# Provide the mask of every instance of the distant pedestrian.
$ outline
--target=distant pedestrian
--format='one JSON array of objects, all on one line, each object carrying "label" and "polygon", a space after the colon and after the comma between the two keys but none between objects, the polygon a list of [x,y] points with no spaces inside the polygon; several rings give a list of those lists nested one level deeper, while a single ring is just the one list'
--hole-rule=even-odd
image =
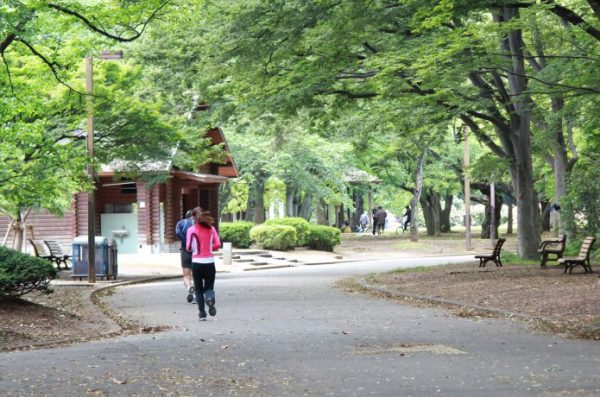
[{"label": "distant pedestrian", "polygon": [[376,214],[378,209],[376,208],[378,207],[374,207],[372,210],[372,217],[373,223],[372,221],[373,227],[372,234],[375,235],[377,231],[377,219]]},{"label": "distant pedestrian", "polygon": [[378,234],[382,234],[384,232],[384,228],[387,216],[387,212],[380,206],[379,206],[375,215],[375,216],[377,220],[377,230]]},{"label": "distant pedestrian", "polygon": [[181,243],[180,252],[181,264],[183,275],[183,280],[187,295],[187,303],[194,303],[194,288],[192,284],[192,253],[187,250],[186,245],[186,238],[188,229],[193,226],[194,222],[192,216],[192,211],[188,210],[186,213],[184,218],[177,222],[175,229],[177,237],[180,239]]},{"label": "distant pedestrian", "polygon": [[405,212],[403,216],[403,231],[407,231],[406,230],[409,224],[410,226],[411,220],[411,210],[409,206],[405,206]]},{"label": "distant pedestrian", "polygon": [[359,219],[360,231],[361,232],[366,232],[368,227],[369,222],[369,218],[366,210],[361,215]]},{"label": "distant pedestrian", "polygon": [[210,214],[198,207],[193,210],[193,214],[195,222],[193,227],[189,228],[187,234],[187,250],[192,252],[192,271],[195,287],[195,295],[199,310],[199,317],[200,321],[206,321],[205,301],[209,309],[209,314],[214,317],[216,314],[214,286],[216,273],[215,262],[213,251],[218,250],[221,246],[220,238],[214,226],[214,221]]}]

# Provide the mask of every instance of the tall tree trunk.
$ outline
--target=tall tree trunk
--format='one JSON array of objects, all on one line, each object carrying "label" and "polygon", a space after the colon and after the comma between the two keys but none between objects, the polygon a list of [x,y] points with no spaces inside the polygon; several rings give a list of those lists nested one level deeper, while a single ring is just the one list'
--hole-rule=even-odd
[{"label": "tall tree trunk", "polygon": [[339,229],[342,226],[345,219],[344,218],[344,205],[342,204],[338,206],[336,206],[336,225]]},{"label": "tall tree trunk", "polygon": [[285,213],[286,217],[293,217],[294,215],[294,203],[295,193],[296,193],[295,189],[287,185],[286,190],[286,194]]},{"label": "tall tree trunk", "polygon": [[425,194],[422,194],[419,201],[421,205],[422,214],[425,222],[426,232],[427,236],[433,236],[435,229],[435,221],[433,213],[434,213],[434,209],[432,207],[430,202],[425,198]]},{"label": "tall tree trunk", "polygon": [[420,200],[422,210],[425,221],[427,233],[428,236],[434,236],[439,237],[441,234],[441,208],[439,194],[431,189],[426,189],[426,193],[422,194]]},{"label": "tall tree trunk", "polygon": [[319,199],[319,200],[316,207],[316,213],[315,215],[317,224],[322,225],[329,226],[327,216],[327,206],[328,205],[323,202],[324,201]]},{"label": "tall tree trunk", "polygon": [[253,220],[255,224],[261,224],[265,222],[264,194],[265,187],[264,180],[256,181],[255,188],[255,193],[254,198],[255,202],[254,211],[254,216]]},{"label": "tall tree trunk", "polygon": [[542,231],[549,232],[551,227],[550,222],[550,216],[551,202],[547,200],[541,200],[540,205],[541,203],[541,225]]},{"label": "tall tree trunk", "polygon": [[511,200],[508,204],[508,215],[507,226],[507,230],[506,234],[508,235],[512,235],[513,233],[513,205]]},{"label": "tall tree trunk", "polygon": [[304,199],[299,207],[298,216],[299,216],[309,221],[310,219],[311,214],[312,210],[312,196],[308,194],[306,194],[304,198]]},{"label": "tall tree trunk", "polygon": [[[247,210],[244,212],[243,217],[244,220],[249,222],[253,222],[254,220],[254,207],[250,206],[250,203],[247,207]],[[251,200],[249,197],[248,201],[251,202]]]},{"label": "tall tree trunk", "polygon": [[14,223],[14,238],[13,242],[15,250],[20,252],[23,251],[24,230],[25,230],[24,220],[21,211],[21,206],[17,210],[17,218]]},{"label": "tall tree trunk", "polygon": [[410,232],[410,240],[415,242],[418,241],[417,209],[417,205],[419,202],[422,190],[423,182],[423,165],[425,158],[425,150],[421,150],[421,152],[417,162],[417,167],[415,177],[415,187],[413,196],[410,202],[411,211]]},{"label": "tall tree trunk", "polygon": [[[514,114],[510,115],[511,142],[514,149],[514,154],[516,162],[512,164],[516,175],[515,185],[517,205],[517,218],[518,238],[517,251],[521,258],[534,260],[538,258],[537,250],[539,243],[539,216],[537,196],[534,190],[532,164],[530,118],[530,102],[526,94],[527,86],[527,80],[524,61],[524,44],[522,38],[522,30],[514,29],[507,34],[507,38],[511,56],[513,73],[508,73],[508,82],[511,94],[511,101],[514,107]],[[519,16],[519,8],[505,7],[504,12],[505,21],[509,21]]]},{"label": "tall tree trunk", "polygon": [[451,230],[450,216],[452,207],[453,199],[453,195],[446,195],[444,198],[444,207],[441,212],[440,217],[440,228],[441,232],[446,233],[450,232]]},{"label": "tall tree trunk", "polygon": [[[487,239],[491,238],[491,218],[492,212],[490,195],[491,193],[489,189],[483,193],[488,195],[488,198],[484,204],[485,206],[485,215],[480,237],[483,239]],[[503,201],[502,195],[495,194],[494,220],[495,218],[495,236],[498,237],[498,231],[499,223]]]},{"label": "tall tree trunk", "polygon": [[361,215],[364,211],[364,197],[363,192],[359,189],[354,188],[353,193],[353,199],[355,207],[355,211],[352,218],[352,226],[360,225],[359,224],[359,220]]}]

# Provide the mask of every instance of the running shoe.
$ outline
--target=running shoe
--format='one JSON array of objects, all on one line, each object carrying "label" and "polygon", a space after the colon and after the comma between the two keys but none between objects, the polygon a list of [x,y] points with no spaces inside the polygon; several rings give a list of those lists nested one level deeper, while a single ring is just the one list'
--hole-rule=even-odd
[{"label": "running shoe", "polygon": [[215,303],[214,299],[210,298],[212,299],[207,299],[206,303],[209,308],[208,311],[211,316],[215,316],[217,312],[217,311],[214,305],[215,305]]}]

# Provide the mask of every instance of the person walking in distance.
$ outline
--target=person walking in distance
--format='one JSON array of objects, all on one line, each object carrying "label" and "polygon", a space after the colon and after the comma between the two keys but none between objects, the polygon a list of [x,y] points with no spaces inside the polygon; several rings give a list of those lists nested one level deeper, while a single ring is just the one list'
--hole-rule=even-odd
[{"label": "person walking in distance", "polygon": [[214,221],[208,212],[204,212],[198,207],[193,210],[193,214],[195,222],[193,227],[189,228],[187,232],[186,246],[187,250],[192,252],[192,272],[195,288],[195,295],[199,310],[199,317],[200,321],[206,321],[205,302],[208,307],[208,311],[211,316],[216,316],[214,286],[216,273],[215,262],[213,251],[218,250],[221,246],[220,238],[214,226]]},{"label": "person walking in distance", "polygon": [[175,229],[177,237],[181,240],[180,254],[184,286],[187,293],[187,303],[195,303],[194,292],[194,288],[192,285],[192,253],[186,249],[186,238],[188,229],[193,226],[194,222],[192,216],[192,211],[188,210],[186,213],[184,218],[177,222]]},{"label": "person walking in distance", "polygon": [[376,215],[377,211],[377,207],[374,207],[372,210],[372,223],[373,227],[372,234],[375,235],[377,231],[377,219]]},{"label": "person walking in distance", "polygon": [[359,219],[360,229],[359,231],[362,232],[366,232],[368,227],[369,222],[369,218],[366,210],[361,215]]},{"label": "person walking in distance", "polygon": [[409,224],[410,226],[411,220],[411,210],[409,206],[405,206],[405,212],[403,216],[404,223],[403,226],[403,231],[407,231],[406,230]]},{"label": "person walking in distance", "polygon": [[375,215],[375,216],[377,220],[377,233],[381,235],[384,231],[385,224],[387,216],[387,212],[380,206],[379,206]]}]

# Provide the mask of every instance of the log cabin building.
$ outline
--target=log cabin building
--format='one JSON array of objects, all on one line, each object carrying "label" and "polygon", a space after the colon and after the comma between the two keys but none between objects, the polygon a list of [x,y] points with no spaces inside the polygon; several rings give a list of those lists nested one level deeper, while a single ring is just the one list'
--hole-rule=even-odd
[{"label": "log cabin building", "polygon": [[[148,187],[145,182],[138,180],[115,180],[117,170],[105,166],[96,176],[95,204],[96,224],[96,234],[116,241],[119,253],[138,253],[142,254],[178,251],[180,244],[175,234],[175,225],[187,210],[199,206],[209,211],[218,222],[219,208],[218,187],[230,178],[238,177],[238,172],[222,132],[218,127],[207,132],[213,145],[223,144],[227,154],[225,164],[208,163],[193,171],[173,169],[169,164],[162,164],[160,171],[168,171],[171,177],[165,182]],[[73,239],[78,236],[87,235],[88,214],[87,207],[87,192],[74,195],[71,209],[61,217],[49,213],[45,210],[32,210],[26,221],[26,238],[56,240],[62,244],[66,251],[70,251]],[[0,236],[6,236],[10,222],[6,216],[0,216]],[[10,246],[12,237],[9,235],[7,246]]]}]

